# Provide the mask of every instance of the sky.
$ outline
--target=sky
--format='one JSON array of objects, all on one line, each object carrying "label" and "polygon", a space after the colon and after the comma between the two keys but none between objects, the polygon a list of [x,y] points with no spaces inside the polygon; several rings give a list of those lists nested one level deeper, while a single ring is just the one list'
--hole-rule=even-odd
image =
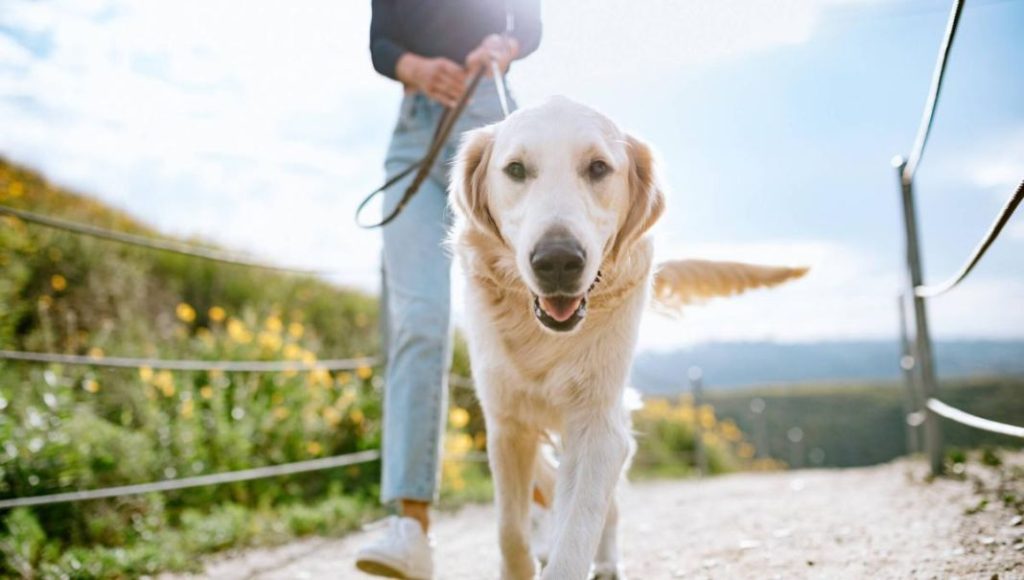
[{"label": "sky", "polygon": [[[560,93],[595,107],[657,149],[670,206],[654,234],[660,259],[695,257],[812,266],[807,278],[784,287],[690,308],[678,318],[647,314],[641,327],[641,349],[666,350],[710,340],[801,341],[894,338],[896,331],[896,294],[903,283],[901,217],[892,156],[908,153],[917,128],[949,8],[945,0],[712,0],[672,1],[548,0],[543,3],[544,36],[539,51],[513,66],[508,82],[523,107]],[[384,153],[402,92],[397,84],[374,73],[368,53],[370,2],[187,0],[173,3],[118,0],[5,0],[0,6],[0,155],[38,169],[58,183],[98,197],[171,234],[200,237],[285,265],[331,271],[330,281],[374,292],[378,289],[379,232],[358,229],[351,218],[358,201],[382,181]],[[927,280],[939,281],[957,270],[1024,174],[1024,1],[972,0],[964,10],[932,136],[916,181]],[[957,291],[930,303],[933,333],[940,338],[1024,338],[1024,218],[1018,216],[969,280]]]}]

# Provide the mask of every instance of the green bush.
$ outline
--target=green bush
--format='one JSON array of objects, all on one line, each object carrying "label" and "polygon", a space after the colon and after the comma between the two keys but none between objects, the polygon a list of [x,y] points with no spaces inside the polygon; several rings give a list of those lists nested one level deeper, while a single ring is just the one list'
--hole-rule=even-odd
[{"label": "green bush", "polygon": [[[248,373],[171,372],[17,363],[0,361],[0,499],[154,481],[297,461],[379,447],[380,378],[371,366],[343,372]],[[375,298],[311,278],[227,265],[127,246],[29,224],[9,216],[0,216],[0,348],[102,357],[106,355],[217,360],[295,360],[314,364],[318,359],[359,357],[379,352]],[[375,510],[379,466],[372,463],[314,473],[142,496],[52,505],[0,514],[0,575],[89,577],[134,576],[195,565],[194,554],[295,534],[347,529]],[[40,176],[0,159],[0,204],[145,236],[160,236],[142,224],[91,199],[54,188]]]}]

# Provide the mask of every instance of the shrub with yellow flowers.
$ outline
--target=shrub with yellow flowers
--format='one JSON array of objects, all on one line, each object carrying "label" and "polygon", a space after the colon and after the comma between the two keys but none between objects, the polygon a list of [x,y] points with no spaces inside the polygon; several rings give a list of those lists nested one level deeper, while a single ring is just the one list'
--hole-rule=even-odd
[{"label": "shrub with yellow flowers", "polygon": [[[174,254],[134,248],[27,224],[11,216],[0,216],[0,349],[73,354],[100,361],[119,356],[170,359],[301,361],[310,368],[288,373],[181,372],[150,367],[115,369],[0,362],[0,499],[166,480],[318,458],[379,447],[381,407],[377,368],[365,366],[337,373],[315,366],[320,358],[348,358],[379,351],[374,297],[311,278],[233,267]],[[245,525],[227,539],[189,537],[189,541],[164,542],[168,533],[183,526],[209,534],[206,516],[221,510],[262,510],[341,497],[375,507],[380,466],[371,463],[342,469],[152,495],[125,497],[18,512],[19,529],[39,529],[32,565],[47,565],[46,572],[28,569],[40,577],[135,577],[194,563],[194,558],[181,558],[180,549],[208,550],[247,541],[257,532]],[[0,159],[0,202],[17,208],[148,237],[162,237],[158,232],[89,198],[57,190],[39,176]],[[0,513],[0,578],[23,574],[8,568],[8,513]],[[359,519],[350,506],[340,518],[352,525]],[[174,561],[166,559],[170,544],[180,547]],[[100,554],[87,563],[87,549]]]},{"label": "shrub with yellow flowers", "polygon": [[711,473],[721,473],[750,467],[754,456],[754,448],[733,420],[718,420],[712,405],[695,406],[692,397],[684,396],[674,400],[663,398],[652,398],[645,401],[645,406],[633,413],[634,427],[638,445],[631,473],[637,476],[672,476],[696,474],[697,453],[695,444],[699,433],[703,444]]}]

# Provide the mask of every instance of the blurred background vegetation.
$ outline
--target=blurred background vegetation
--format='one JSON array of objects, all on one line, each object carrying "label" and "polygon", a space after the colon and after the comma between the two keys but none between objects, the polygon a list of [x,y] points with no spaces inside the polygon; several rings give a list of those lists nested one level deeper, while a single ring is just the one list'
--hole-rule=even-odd
[{"label": "blurred background vegetation", "polygon": [[[380,445],[381,377],[371,366],[335,373],[324,371],[272,373],[177,372],[0,362],[0,499],[155,481],[285,463],[375,448]],[[376,298],[310,278],[226,265],[104,241],[29,224],[6,215],[0,221],[0,348],[81,355],[232,360],[316,360],[374,355],[380,352]],[[376,500],[379,470],[376,462],[307,474],[139,496],[54,505],[0,513],[0,576],[130,577],[165,570],[188,570],[198,565],[194,555],[235,546],[278,542],[304,533],[339,534],[383,513]],[[753,453],[734,422],[718,422],[709,406],[697,411],[689,401],[671,405],[665,400],[637,414],[637,429],[643,433],[636,468],[648,474],[684,475],[693,473],[694,421],[703,420],[712,469],[719,473],[740,467]],[[140,222],[90,198],[54,187],[38,174],[0,159],[0,204],[144,236],[161,236]],[[484,422],[471,390],[453,387],[445,451],[449,457],[468,456],[476,461],[445,460],[442,505],[490,498],[486,464],[478,461],[485,450]],[[453,373],[469,376],[465,346],[458,340]]]},{"label": "blurred background vegetation", "polygon": [[[0,361],[0,499],[148,482],[306,460],[380,447],[381,369],[364,366],[354,370],[269,373],[172,372],[149,369],[108,369]],[[316,360],[377,355],[379,346],[377,298],[312,278],[221,264],[84,237],[0,216],[0,349],[84,355],[216,360]],[[200,554],[240,546],[276,543],[304,534],[342,534],[384,513],[377,501],[379,465],[373,462],[306,474],[168,492],[0,512],[0,577],[135,577],[165,570],[195,570]],[[708,473],[783,469],[789,466],[850,466],[882,462],[907,453],[902,415],[903,391],[898,384],[861,384],[765,388],[707,393],[699,406],[689,395],[651,397],[633,415],[638,447],[631,473],[634,478],[696,476],[697,440],[702,441]],[[442,507],[490,499],[484,420],[470,388],[452,388],[443,466]],[[42,176],[0,159],[0,204],[144,236],[162,236],[138,221],[92,199],[52,186]],[[1024,416],[1023,379],[980,378],[943,384],[942,399],[980,415],[1013,422]],[[948,424],[947,438],[954,446],[1015,445],[1004,438]],[[457,338],[453,374],[465,381],[470,367],[464,344]]]}]

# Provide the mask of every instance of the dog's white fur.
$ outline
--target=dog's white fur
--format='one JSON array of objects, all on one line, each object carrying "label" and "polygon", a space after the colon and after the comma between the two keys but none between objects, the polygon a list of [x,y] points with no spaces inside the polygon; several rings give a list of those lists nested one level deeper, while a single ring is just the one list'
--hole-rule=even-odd
[{"label": "dog's white fur", "polygon": [[[541,484],[555,479],[555,531],[550,557],[543,571],[543,579],[585,579],[594,563],[599,577],[620,575],[616,539],[615,489],[633,445],[623,396],[642,312],[651,287],[658,302],[673,307],[712,296],[734,294],[748,288],[774,285],[803,274],[804,270],[690,260],[665,263],[652,278],[652,241],[644,235],[660,216],[666,201],[657,181],[651,149],[597,112],[560,97],[539,107],[518,111],[502,122],[466,134],[452,171],[451,196],[458,218],[449,241],[466,275],[466,330],[475,381],[487,422],[489,455],[496,490],[503,579],[533,579],[537,567],[530,553],[528,511],[534,480]],[[541,293],[529,257],[542,237],[556,227],[576,238],[587,255],[582,277],[586,285],[598,279],[587,296],[588,314],[572,331],[557,333],[542,326],[534,314],[534,298]],[[556,479],[551,477],[537,450],[546,432],[559,433],[563,447]],[[587,172],[594,159],[605,162],[611,170],[598,180]],[[516,160],[526,167],[526,179],[512,179],[505,169]]]}]

